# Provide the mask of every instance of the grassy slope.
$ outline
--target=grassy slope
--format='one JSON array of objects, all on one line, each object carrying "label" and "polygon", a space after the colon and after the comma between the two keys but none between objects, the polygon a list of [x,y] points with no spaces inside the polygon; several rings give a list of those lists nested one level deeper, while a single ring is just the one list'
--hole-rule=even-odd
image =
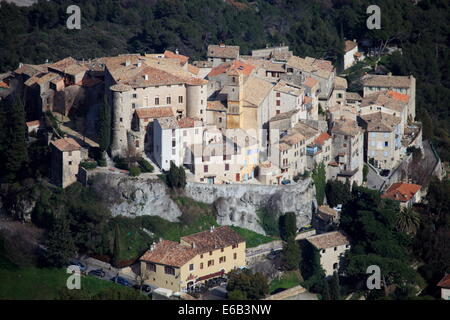
[{"label": "grassy slope", "polygon": [[300,284],[300,277],[298,271],[291,271],[283,274],[283,276],[279,279],[274,279],[270,284],[270,288],[269,290],[271,293],[278,289],[287,289],[291,288]]}]

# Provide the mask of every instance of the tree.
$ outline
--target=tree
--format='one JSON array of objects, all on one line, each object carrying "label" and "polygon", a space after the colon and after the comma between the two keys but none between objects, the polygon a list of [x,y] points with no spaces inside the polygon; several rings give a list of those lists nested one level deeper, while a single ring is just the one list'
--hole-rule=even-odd
[{"label": "tree", "polygon": [[103,152],[107,151],[111,143],[111,110],[107,100],[107,96],[105,94],[103,103],[101,107],[99,120],[98,125],[98,139],[100,148]]},{"label": "tree", "polygon": [[334,300],[340,300],[341,298],[340,290],[339,277],[337,273],[335,271],[332,278],[331,277],[330,286],[330,291],[331,299]]},{"label": "tree", "polygon": [[112,264],[117,267],[120,263],[121,247],[120,233],[120,229],[118,224],[116,224],[115,227],[114,238],[114,242],[113,257]]},{"label": "tree", "polygon": [[286,241],[291,237],[295,237],[297,232],[296,221],[296,216],[294,212],[287,212],[287,213],[279,217],[280,235],[283,240]]},{"label": "tree", "polygon": [[321,163],[315,167],[312,172],[312,178],[314,182],[316,191],[316,197],[318,205],[323,205],[324,200],[325,196],[326,174],[325,167],[323,163]]},{"label": "tree", "polygon": [[186,184],[186,175],[183,166],[181,166],[177,167],[173,161],[171,161],[170,168],[167,178],[168,183],[170,188],[184,188]]},{"label": "tree", "polygon": [[404,208],[397,214],[396,225],[397,230],[398,230],[407,234],[415,234],[420,224],[420,215],[411,208]]},{"label": "tree", "polygon": [[1,142],[0,140],[3,158],[1,164],[1,175],[6,182],[11,182],[16,180],[28,161],[28,154],[26,141],[25,116],[24,106],[22,100],[17,93],[13,100],[9,99],[2,101],[0,107],[3,111],[0,120],[3,118],[2,131],[4,132],[0,136]]},{"label": "tree", "polygon": [[269,287],[267,278],[263,274],[258,272],[254,273],[248,269],[242,270],[236,269],[238,270],[233,270],[228,274],[227,291],[229,292],[233,292],[230,299],[244,299],[257,300],[265,297],[269,292]]},{"label": "tree", "polygon": [[301,255],[300,249],[296,240],[294,236],[290,236],[287,241],[283,245],[283,252],[282,254],[283,264],[286,270],[295,270],[299,268]]},{"label": "tree", "polygon": [[54,267],[62,267],[68,264],[70,258],[74,257],[76,250],[72,236],[70,232],[68,221],[63,217],[56,220],[50,232],[49,233],[45,244],[47,248],[44,257],[47,264]]},{"label": "tree", "polygon": [[327,202],[330,207],[335,207],[339,204],[344,204],[351,199],[351,193],[349,181],[347,180],[345,184],[340,181],[336,180],[331,180],[326,183],[325,191],[326,193]]},{"label": "tree", "polygon": [[322,283],[323,281],[322,294],[322,299],[325,300],[332,300],[332,297],[330,291],[330,287],[327,279],[323,278]]}]

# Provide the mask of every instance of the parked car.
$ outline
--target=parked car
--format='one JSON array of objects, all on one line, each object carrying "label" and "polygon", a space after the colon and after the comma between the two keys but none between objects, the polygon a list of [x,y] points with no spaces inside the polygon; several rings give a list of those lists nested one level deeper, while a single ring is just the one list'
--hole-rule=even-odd
[{"label": "parked car", "polygon": [[129,288],[133,287],[132,283],[124,278],[119,276],[114,276],[116,277],[111,278],[111,281],[124,286],[131,287]]},{"label": "parked car", "polygon": [[94,269],[96,270],[92,270],[88,272],[88,275],[96,276],[97,277],[104,278],[106,274],[102,269]]},{"label": "parked car", "polygon": [[76,260],[72,260],[68,263],[70,263],[70,265],[74,265],[79,267],[81,272],[85,272],[87,270],[87,266],[80,262],[81,261]]},{"label": "parked car", "polygon": [[145,284],[142,285],[142,287],[138,284],[137,284],[132,287],[136,289],[136,290],[140,290],[145,293],[149,293],[153,290],[152,289],[149,285]]},{"label": "parked car", "polygon": [[384,176],[385,177],[389,176],[390,172],[390,170],[386,169],[382,170],[381,169],[380,176]]},{"label": "parked car", "polygon": [[281,183],[284,185],[290,184],[292,182],[290,180],[286,179],[284,181],[283,179]]}]

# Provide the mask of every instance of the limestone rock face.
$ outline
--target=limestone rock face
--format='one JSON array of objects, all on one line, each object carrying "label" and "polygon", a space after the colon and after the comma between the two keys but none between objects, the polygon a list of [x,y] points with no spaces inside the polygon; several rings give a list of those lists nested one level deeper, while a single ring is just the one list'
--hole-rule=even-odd
[{"label": "limestone rock face", "polygon": [[270,213],[277,215],[288,212],[295,212],[297,219],[297,228],[311,223],[311,218],[316,206],[315,193],[315,189],[310,178],[296,184],[284,186],[272,186],[241,184],[233,184],[213,185],[189,182],[186,187],[185,194],[192,199],[214,205],[217,211],[217,222],[222,225],[233,225],[252,230],[259,233],[265,233],[262,227],[259,223],[257,212],[260,208],[267,207]]},{"label": "limestone rock face", "polygon": [[[233,225],[248,229],[263,234],[265,233],[259,222],[257,211],[262,208],[267,207],[269,213],[276,216],[288,212],[295,212],[297,219],[297,228],[311,223],[312,211],[316,208],[315,189],[310,178],[296,184],[284,186],[273,186],[242,184],[230,184],[216,185],[188,182],[184,191],[184,195],[194,200],[212,205],[217,210],[217,222],[221,225]],[[170,198],[167,186],[155,176],[147,176],[134,178],[118,174],[98,173],[89,178],[93,187],[103,195],[105,203],[110,204],[110,208],[113,215],[121,215],[130,217],[144,215],[155,215],[173,222],[177,221],[182,213],[176,203]]]},{"label": "limestone rock face", "polygon": [[159,216],[169,221],[174,222],[178,221],[178,218],[182,213],[174,201],[169,196],[167,186],[160,180],[156,177],[146,178],[134,178],[117,174],[99,173],[91,178],[92,186],[103,196],[103,200],[110,205],[109,208],[114,216],[121,215],[131,217],[145,215]]}]

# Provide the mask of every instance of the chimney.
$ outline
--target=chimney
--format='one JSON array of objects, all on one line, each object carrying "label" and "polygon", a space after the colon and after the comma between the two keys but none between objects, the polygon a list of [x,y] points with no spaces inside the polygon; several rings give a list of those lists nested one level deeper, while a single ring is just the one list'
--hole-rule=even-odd
[{"label": "chimney", "polygon": [[212,233],[215,229],[215,227],[213,226],[210,227],[210,232]]},{"label": "chimney", "polygon": [[390,72],[389,71],[388,76],[392,76],[392,72]]},{"label": "chimney", "polygon": [[141,67],[142,63],[140,60],[137,62],[137,67]]},{"label": "chimney", "polygon": [[195,242],[192,242],[191,246],[194,250],[196,247]]},{"label": "chimney", "polygon": [[225,46],[225,44],[224,43],[220,43],[219,46],[219,47],[224,48]]},{"label": "chimney", "polygon": [[175,50],[175,54],[177,54],[178,56],[179,52],[177,47]]},{"label": "chimney", "polygon": [[163,240],[163,238],[159,238],[159,242],[162,242]]},{"label": "chimney", "polygon": [[150,251],[154,250],[155,249],[155,245],[153,242],[150,246]]},{"label": "chimney", "polygon": [[145,80],[149,80],[148,74],[145,74],[144,77]]},{"label": "chimney", "polygon": [[126,60],[125,62],[125,66],[129,66],[131,64],[130,60]]}]

